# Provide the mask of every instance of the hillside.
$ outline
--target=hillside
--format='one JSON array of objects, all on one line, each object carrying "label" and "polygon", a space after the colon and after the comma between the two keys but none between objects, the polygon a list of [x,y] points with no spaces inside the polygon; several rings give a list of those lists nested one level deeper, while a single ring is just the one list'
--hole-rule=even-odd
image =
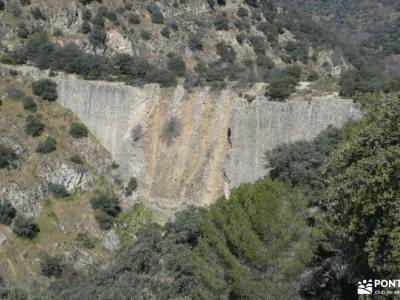
[{"label": "hillside", "polygon": [[139,1],[123,0],[0,0],[0,299],[67,299],[250,299],[357,299],[357,282],[366,278],[395,278],[398,273],[398,240],[399,224],[395,213],[398,205],[399,101],[400,80],[399,47],[399,6],[396,1],[210,0]]}]

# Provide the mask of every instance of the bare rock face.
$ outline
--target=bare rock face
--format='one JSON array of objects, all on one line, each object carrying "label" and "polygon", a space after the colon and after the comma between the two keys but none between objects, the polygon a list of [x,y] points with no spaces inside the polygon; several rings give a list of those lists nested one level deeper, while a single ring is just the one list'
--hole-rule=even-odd
[{"label": "bare rock face", "polygon": [[240,100],[236,102],[231,112],[230,134],[229,138],[230,146],[225,165],[225,172],[229,186],[234,187],[243,182],[252,182],[266,175],[264,154],[266,150],[271,150],[280,144],[303,140],[311,140],[330,125],[339,129],[351,119],[355,120],[361,117],[360,111],[355,108],[352,101],[331,97],[314,98],[311,102],[302,101],[272,102],[259,98],[250,105]]},{"label": "bare rock face", "polygon": [[[133,175],[138,181],[138,190],[131,204],[135,201],[142,201],[157,213],[164,216],[172,216],[177,211],[188,205],[208,205],[235,186],[243,182],[253,181],[265,175],[263,153],[282,143],[300,140],[310,140],[330,125],[341,128],[349,119],[358,119],[361,115],[352,101],[335,98],[317,98],[310,102],[300,101],[291,101],[284,103],[271,102],[261,96],[250,104],[231,89],[213,92],[208,88],[199,88],[189,92],[181,86],[175,88],[161,89],[156,85],[147,85],[142,88],[128,86],[118,83],[95,82],[58,79],[59,103],[74,112],[87,126],[110,153],[119,165],[122,173],[127,179]],[[172,117],[176,119],[179,129],[170,142],[165,139],[165,128]]]}]

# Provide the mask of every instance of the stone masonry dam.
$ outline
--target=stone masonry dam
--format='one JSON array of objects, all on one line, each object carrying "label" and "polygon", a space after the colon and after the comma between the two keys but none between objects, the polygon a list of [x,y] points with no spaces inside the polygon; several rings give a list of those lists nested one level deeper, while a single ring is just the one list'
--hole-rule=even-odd
[{"label": "stone masonry dam", "polygon": [[[216,92],[206,88],[199,88],[189,92],[182,87],[162,89],[156,85],[147,85],[143,87],[135,87],[115,83],[57,79],[59,103],[77,115],[111,154],[120,167],[123,174],[126,178],[133,176],[138,180],[137,198],[132,200],[132,204],[138,199],[159,214],[169,216],[188,205],[208,205],[240,183],[254,181],[266,175],[264,167],[264,152],[280,144],[300,140],[311,140],[330,125],[340,128],[349,120],[360,118],[361,114],[352,101],[333,97],[325,98],[314,98],[311,102],[301,101],[272,102],[261,96],[250,103],[233,91],[228,89]],[[179,119],[180,129],[179,134],[169,146],[162,137],[163,128],[171,117]]]}]

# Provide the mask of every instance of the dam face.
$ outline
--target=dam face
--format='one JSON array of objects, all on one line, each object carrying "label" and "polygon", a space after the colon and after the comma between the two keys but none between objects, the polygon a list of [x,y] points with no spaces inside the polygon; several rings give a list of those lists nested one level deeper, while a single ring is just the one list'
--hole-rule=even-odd
[{"label": "dam face", "polygon": [[[266,175],[264,167],[264,152],[280,144],[300,140],[311,140],[330,125],[340,128],[349,120],[361,118],[361,114],[352,101],[336,98],[315,98],[309,102],[302,101],[272,102],[260,96],[251,104],[230,89],[214,92],[207,88],[199,88],[190,92],[181,87],[162,89],[155,85],[147,85],[141,88],[128,86],[120,83],[97,82],[59,79],[58,84],[59,103],[77,115],[111,154],[120,167],[122,172],[126,178],[133,176],[138,179],[138,197],[149,207],[162,215],[169,216],[188,205],[208,205],[237,185],[243,182],[250,182]],[[168,144],[163,136],[166,124],[172,118],[178,120],[179,134]]]}]

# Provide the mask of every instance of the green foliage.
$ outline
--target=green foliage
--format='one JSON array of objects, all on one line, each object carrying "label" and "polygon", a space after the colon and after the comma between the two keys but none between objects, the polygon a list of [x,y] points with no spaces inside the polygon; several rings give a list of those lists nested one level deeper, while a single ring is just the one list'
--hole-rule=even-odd
[{"label": "green foliage", "polygon": [[131,196],[134,190],[135,191],[137,188],[137,179],[135,177],[131,177],[126,188],[125,189],[125,195],[127,196]]},{"label": "green foliage", "polygon": [[301,69],[297,67],[287,67],[287,68],[279,72],[270,80],[270,84],[266,93],[272,100],[277,101],[283,101],[289,97],[295,90],[296,86],[300,79],[301,73]]},{"label": "green foliage", "polygon": [[45,126],[44,125],[37,117],[33,115],[29,115],[26,119],[25,129],[25,133],[32,136],[40,136],[44,130]]},{"label": "green foliage", "polygon": [[119,199],[114,195],[100,194],[100,195],[93,197],[90,201],[92,207],[95,211],[95,216],[97,221],[99,225],[102,230],[107,230],[111,228],[114,222],[114,218],[120,213],[121,209],[119,205]]},{"label": "green foliage", "polygon": [[166,145],[170,145],[173,143],[174,139],[178,137],[180,135],[181,131],[181,124],[179,120],[176,116],[171,116],[164,125],[161,135],[162,139],[168,144]]},{"label": "green foliage", "polygon": [[152,36],[150,32],[145,30],[142,30],[140,36],[144,41],[146,41],[150,40]]},{"label": "green foliage", "polygon": [[7,88],[7,97],[12,100],[19,100],[23,98],[25,94],[24,94],[23,90],[20,87],[13,85]]},{"label": "green foliage", "polygon": [[40,261],[40,268],[41,274],[45,276],[50,278],[51,277],[60,278],[63,272],[63,258],[60,256],[52,256],[46,252],[45,252],[41,254]]},{"label": "green foliage", "polygon": [[399,257],[400,249],[399,237],[400,225],[396,211],[400,204],[398,178],[400,171],[398,155],[400,148],[400,131],[398,121],[400,117],[399,95],[384,95],[379,94],[363,96],[367,113],[361,122],[353,127],[348,136],[331,158],[324,169],[324,173],[327,178],[327,197],[326,206],[328,219],[336,235],[345,245],[346,252],[345,257],[349,261],[351,268],[360,279],[369,274],[373,278],[379,278],[383,276],[390,278],[398,274],[400,263]]},{"label": "green foliage", "polygon": [[261,36],[250,36],[249,39],[252,45],[254,51],[257,55],[260,54],[265,54],[265,41],[263,37]]},{"label": "green foliage", "polygon": [[129,23],[134,24],[140,24],[140,19],[139,15],[138,15],[135,13],[131,13],[128,15],[128,19]]},{"label": "green foliage", "polygon": [[13,222],[12,221],[15,217],[17,212],[15,208],[8,202],[0,202],[0,224],[9,225]]},{"label": "green foliage", "polygon": [[0,11],[3,11],[5,8],[5,4],[3,0],[0,0]]},{"label": "green foliage", "polygon": [[220,57],[221,55],[221,59],[226,62],[232,62],[235,60],[236,56],[236,55],[232,47],[233,46],[231,46],[225,42],[220,42],[216,44],[217,53]]},{"label": "green foliage", "polygon": [[13,232],[18,236],[22,238],[31,239],[35,238],[38,235],[40,231],[38,226],[34,223],[32,218],[29,218],[21,216],[17,216],[14,221],[13,226]]},{"label": "green foliage", "polygon": [[53,197],[60,198],[65,198],[69,196],[69,193],[63,184],[53,183],[48,183],[49,191],[55,196]]},{"label": "green foliage", "polygon": [[121,241],[123,247],[127,247],[133,244],[137,237],[143,229],[145,225],[149,223],[152,215],[150,210],[146,208],[143,204],[137,204],[127,212],[122,213],[116,218],[114,226],[117,234]]},{"label": "green foliage", "polygon": [[8,168],[13,165],[13,164],[17,159],[17,155],[12,148],[6,146],[2,144],[0,144],[0,169],[7,168]]},{"label": "green foliage", "polygon": [[69,132],[71,136],[77,139],[85,137],[89,136],[88,135],[88,130],[85,125],[84,125],[80,123],[75,123],[75,122],[71,124]]},{"label": "green foliage", "polygon": [[146,6],[151,15],[151,17],[152,23],[157,24],[162,24],[164,23],[164,19],[163,15],[159,6],[155,4],[151,5]]},{"label": "green foliage", "polygon": [[272,181],[268,179],[251,184],[244,184],[232,191],[229,199],[221,198],[212,206],[203,223],[203,233],[200,238],[195,253],[195,268],[196,284],[193,291],[193,299],[294,299],[296,294],[296,280],[304,269],[311,256],[311,231],[305,224],[306,215],[305,200],[300,194],[281,183]]},{"label": "green foliage", "polygon": [[177,55],[171,54],[173,55],[169,55],[167,66],[168,70],[172,72],[174,75],[174,77],[181,77],[185,76],[186,70],[186,65],[182,57]]},{"label": "green foliage", "polygon": [[89,233],[83,232],[79,232],[77,235],[77,240],[81,246],[85,249],[93,249],[95,248],[95,244],[93,240],[88,234]]},{"label": "green foliage", "polygon": [[51,101],[55,101],[57,98],[57,84],[53,81],[49,79],[42,79],[32,83],[32,90],[34,94],[35,95],[40,97],[44,100]]},{"label": "green foliage", "polygon": [[202,39],[199,33],[190,33],[189,35],[189,39],[188,44],[190,49],[195,51],[198,50],[202,50],[203,48],[203,44]]},{"label": "green foliage", "polygon": [[313,141],[300,141],[288,144],[283,144],[265,153],[265,160],[267,161],[266,168],[270,170],[270,177],[281,181],[292,187],[301,187],[312,205],[316,205],[325,197],[324,182],[320,168],[328,158],[330,154],[334,151],[341,140],[340,130],[330,127],[318,135]]},{"label": "green foliage", "polygon": [[101,26],[95,25],[94,25],[90,33],[89,38],[90,43],[92,44],[94,48],[103,49],[105,48],[107,40],[107,35],[106,33]]},{"label": "green foliage", "polygon": [[167,27],[164,27],[161,31],[161,35],[164,37],[169,39],[170,37],[170,32],[171,34],[169,27],[165,26]]},{"label": "green foliage", "polygon": [[79,156],[81,155],[75,154],[70,157],[70,161],[76,164],[83,164],[83,161],[81,157]]},{"label": "green foliage", "polygon": [[37,110],[37,105],[33,98],[29,96],[24,96],[22,100],[23,101],[23,105],[24,109],[30,112],[35,113]]},{"label": "green foliage", "polygon": [[91,30],[91,27],[89,22],[85,21],[84,21],[81,26],[80,28],[80,32],[84,34],[88,34]]},{"label": "green foliage", "polygon": [[31,15],[32,15],[34,19],[39,20],[46,20],[46,16],[42,11],[39,6],[38,6],[31,8]]},{"label": "green foliage", "polygon": [[229,31],[229,20],[226,14],[227,13],[222,13],[224,14],[219,15],[214,22],[214,27],[217,29],[215,30],[224,31]]},{"label": "green foliage", "polygon": [[54,137],[48,136],[45,141],[39,143],[36,149],[36,152],[42,154],[48,154],[54,151],[56,151],[57,147],[56,148],[57,143],[56,139]]},{"label": "green foliage", "polygon": [[240,6],[237,12],[237,15],[242,18],[247,17],[248,15],[248,10],[245,8],[241,6],[241,8]]}]

